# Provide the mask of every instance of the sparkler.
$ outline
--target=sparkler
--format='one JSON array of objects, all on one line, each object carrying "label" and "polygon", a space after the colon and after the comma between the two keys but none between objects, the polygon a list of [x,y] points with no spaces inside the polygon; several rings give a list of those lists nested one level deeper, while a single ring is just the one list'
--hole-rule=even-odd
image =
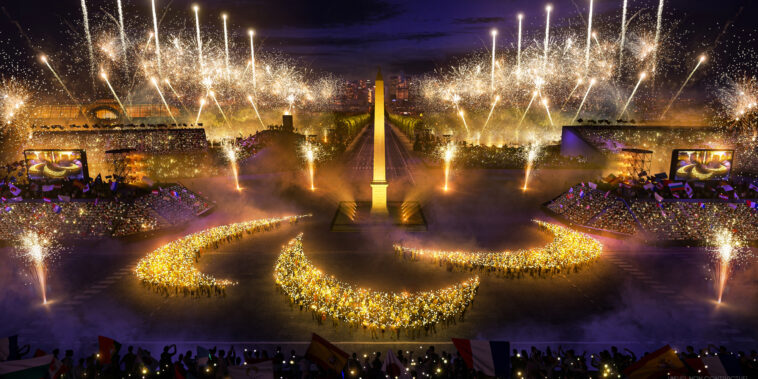
[{"label": "sparkler", "polygon": [[303,145],[302,150],[303,154],[308,164],[308,167],[310,179],[310,185],[311,191],[315,191],[315,182],[314,178],[315,174],[315,160],[318,149],[310,143],[307,142]]},{"label": "sparkler", "polygon": [[626,111],[628,106],[630,103],[640,85],[642,81],[646,76],[646,72],[644,72],[640,74],[639,79],[628,99],[623,108],[621,112],[617,118],[621,118]]},{"label": "sparkler", "polygon": [[250,95],[247,96],[248,100],[251,104],[262,127],[265,129],[265,125],[259,113],[256,105],[252,96]]},{"label": "sparkler", "polygon": [[46,262],[51,253],[50,246],[52,242],[34,232],[30,231],[25,234],[21,237],[21,247],[24,251],[23,255],[33,268],[34,276],[36,277],[42,298],[43,304],[47,304],[46,281]]},{"label": "sparkler", "polygon": [[242,189],[240,186],[239,181],[237,165],[237,149],[234,145],[232,141],[224,144],[224,151],[229,162],[235,182],[235,186],[237,191],[241,191]]},{"label": "sparkler", "polygon": [[199,120],[203,107],[205,104],[205,98],[201,98],[203,99],[200,99],[200,107],[199,107],[195,123],[196,125],[199,121]]},{"label": "sparkler", "polygon": [[492,40],[492,49],[491,70],[491,90],[494,91],[495,71],[495,65],[496,43],[496,39],[497,33],[498,33],[496,29],[491,30]]},{"label": "sparkler", "polygon": [[451,141],[445,146],[442,149],[444,165],[444,184],[443,188],[446,193],[449,187],[448,187],[451,165],[453,159],[454,159],[457,149],[455,144]]},{"label": "sparkler", "polygon": [[[158,71],[159,75],[161,75],[161,54],[158,34],[158,27],[156,9],[155,4],[155,0],[151,0],[152,11],[154,31],[153,36],[155,39],[155,49]],[[149,45],[149,40],[148,43]]]},{"label": "sparkler", "polygon": [[472,302],[479,284],[479,277],[475,276],[454,285],[442,289],[419,292],[381,292],[365,288],[361,288],[339,280],[315,267],[304,253],[301,234],[286,245],[277,259],[274,275],[275,282],[293,302],[321,317],[330,317],[357,327],[361,326],[375,332],[381,329],[419,328],[431,325],[458,317]]},{"label": "sparkler", "polygon": [[124,113],[124,115],[128,118],[126,119],[130,119],[126,109],[117,95],[115,91],[109,82],[107,74],[105,72],[101,72],[100,74],[101,78],[105,81],[108,87]]},{"label": "sparkler", "polygon": [[727,280],[731,271],[731,263],[738,253],[738,249],[741,245],[740,241],[735,238],[729,229],[723,228],[716,233],[713,242],[716,247],[716,256],[718,260],[719,269],[717,274],[718,288],[718,303],[722,302],[724,292]]},{"label": "sparkler", "polygon": [[684,82],[678,90],[674,96],[667,105],[662,114],[660,118],[662,120],[674,102],[678,97],[681,93],[684,88],[700,65],[705,61],[705,56],[700,55],[698,62],[694,68],[690,73]]},{"label": "sparkler", "polygon": [[602,254],[603,246],[599,241],[587,235],[559,225],[533,220],[540,228],[554,236],[553,241],[542,247],[512,251],[496,252],[472,252],[431,250],[407,247],[399,245],[394,246],[395,252],[411,259],[427,257],[436,263],[445,263],[464,270],[469,271],[473,268],[518,275],[537,271],[550,270],[557,272],[564,270],[570,271],[594,261]]},{"label": "sparkler", "polygon": [[579,106],[577,109],[575,116],[572,118],[571,123],[572,123],[577,119],[580,112],[583,106],[592,87],[595,83],[596,82],[595,78],[592,78],[589,85]]},{"label": "sparkler", "polygon": [[592,25],[593,9],[593,0],[590,0],[588,21],[587,34],[586,48],[585,55],[585,76],[588,74],[589,68],[590,53],[591,43]]},{"label": "sparkler", "polygon": [[83,25],[85,32],[85,36],[87,41],[88,47],[90,66],[90,75],[94,80],[95,72],[94,53],[93,48],[90,30],[89,27],[89,21],[86,0],[81,0],[81,4],[83,19]]},{"label": "sparkler", "polygon": [[198,58],[200,70],[200,75],[203,76],[204,74],[204,65],[202,49],[202,42],[200,33],[199,18],[199,6],[193,4],[194,15],[195,13],[196,29],[196,37],[198,53]]},{"label": "sparkler", "polygon": [[526,164],[525,167],[525,175],[524,184],[521,191],[527,191],[528,187],[528,183],[532,172],[534,167],[535,162],[539,155],[541,150],[541,146],[538,139],[534,138],[528,146],[525,151]]},{"label": "sparkler", "polygon": [[229,55],[228,44],[227,23],[227,16],[226,14],[222,14],[223,24],[224,35],[225,53],[225,61],[226,71],[227,81],[230,77],[229,68]]},{"label": "sparkler", "polygon": [[543,66],[543,70],[545,69],[547,62],[548,51],[549,43],[549,32],[550,18],[550,14],[552,9],[552,5],[547,5],[546,8],[546,21],[545,36],[544,43]]},{"label": "sparkler", "polygon": [[164,95],[163,95],[156,78],[152,77],[151,80],[152,83],[156,89],[169,115],[175,124],[177,123],[177,122],[172,113],[170,108],[165,99]]}]

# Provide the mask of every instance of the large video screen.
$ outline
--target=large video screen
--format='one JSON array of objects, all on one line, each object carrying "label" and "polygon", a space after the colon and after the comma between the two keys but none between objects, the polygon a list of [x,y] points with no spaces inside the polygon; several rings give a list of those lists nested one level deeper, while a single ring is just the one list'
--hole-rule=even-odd
[{"label": "large video screen", "polygon": [[86,155],[85,150],[24,150],[24,158],[26,163],[29,180],[46,181],[51,181],[67,179],[75,179],[84,180],[88,178]]},{"label": "large video screen", "polygon": [[674,180],[679,181],[696,181],[719,180],[728,180],[731,172],[734,156],[734,150],[694,149],[675,149],[672,154],[671,173],[670,177]]}]

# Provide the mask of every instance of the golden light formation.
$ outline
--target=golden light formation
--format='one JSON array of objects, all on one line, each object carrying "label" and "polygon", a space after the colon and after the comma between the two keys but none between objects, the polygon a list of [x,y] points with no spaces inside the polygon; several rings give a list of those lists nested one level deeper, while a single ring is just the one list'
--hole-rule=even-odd
[{"label": "golden light formation", "polygon": [[22,254],[33,268],[33,273],[37,280],[42,298],[43,304],[47,304],[46,282],[46,262],[51,253],[51,241],[47,238],[41,236],[35,232],[31,231],[22,236],[20,242],[23,252]]},{"label": "golden light formation", "polygon": [[195,265],[202,251],[208,249],[232,238],[240,238],[245,233],[250,234],[272,230],[279,227],[284,220],[294,223],[308,215],[264,219],[254,220],[215,227],[207,229],[191,234],[162,246],[155,250],[139,261],[134,273],[143,283],[164,294],[174,293],[193,294],[209,294],[215,292],[222,292],[227,286],[236,284],[233,280],[217,279],[211,276],[200,272]]},{"label": "golden light formation", "polygon": [[408,258],[415,259],[427,257],[438,263],[446,263],[465,270],[476,269],[494,270],[507,275],[533,274],[548,271],[556,272],[575,269],[594,261],[602,254],[603,246],[599,241],[587,235],[562,226],[541,221],[534,220],[542,229],[555,235],[553,241],[543,247],[501,252],[474,252],[431,250],[406,247],[401,245],[395,245],[395,252]]},{"label": "golden light formation", "polygon": [[324,273],[313,265],[305,255],[302,245],[302,234],[284,246],[276,264],[274,276],[276,282],[294,303],[307,308],[323,317],[327,316],[347,323],[353,326],[360,326],[374,330],[425,327],[460,316],[472,302],[479,285],[478,275],[453,286],[439,290],[415,292],[383,292],[359,287],[340,281],[333,276]]},{"label": "golden light formation", "polygon": [[733,235],[733,233],[727,228],[722,228],[717,232],[713,238],[712,244],[716,247],[716,256],[718,263],[717,279],[718,291],[718,297],[717,302],[721,304],[723,297],[726,283],[730,275],[732,262],[735,258],[741,245],[741,241]]}]

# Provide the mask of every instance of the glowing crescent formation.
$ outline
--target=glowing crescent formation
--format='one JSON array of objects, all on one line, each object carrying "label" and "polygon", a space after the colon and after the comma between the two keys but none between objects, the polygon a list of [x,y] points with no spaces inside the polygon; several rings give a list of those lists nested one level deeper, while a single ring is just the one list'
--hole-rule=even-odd
[{"label": "glowing crescent formation", "polygon": [[395,252],[411,259],[429,257],[434,261],[468,269],[473,268],[490,269],[511,274],[515,274],[548,270],[555,270],[572,269],[595,260],[602,254],[603,246],[599,241],[587,235],[559,225],[534,220],[542,229],[552,233],[555,237],[552,241],[543,247],[513,251],[497,252],[471,252],[430,250],[413,248],[395,245]]},{"label": "glowing crescent formation", "polygon": [[320,271],[305,256],[302,245],[302,234],[284,246],[276,264],[274,276],[276,282],[294,303],[307,308],[323,317],[328,316],[355,326],[362,326],[373,330],[389,328],[396,329],[429,326],[461,315],[472,302],[479,286],[479,278],[476,276],[447,288],[436,290],[410,293],[406,292],[381,292],[352,286]]},{"label": "glowing crescent formation", "polygon": [[181,291],[199,292],[223,291],[226,286],[236,284],[232,281],[224,279],[217,279],[201,272],[194,266],[202,250],[213,247],[224,241],[230,241],[232,237],[241,237],[244,232],[250,234],[260,232],[269,231],[280,226],[283,221],[295,222],[307,216],[289,216],[285,217],[254,220],[209,228],[186,236],[162,246],[155,250],[139,261],[135,270],[136,276],[145,284],[152,286],[157,290],[167,293],[172,290],[177,293]]}]

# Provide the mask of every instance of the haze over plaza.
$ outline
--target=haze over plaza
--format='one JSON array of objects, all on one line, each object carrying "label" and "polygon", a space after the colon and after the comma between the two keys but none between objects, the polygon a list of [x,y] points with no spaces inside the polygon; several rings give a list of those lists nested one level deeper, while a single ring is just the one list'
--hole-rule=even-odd
[{"label": "haze over plaza", "polygon": [[280,377],[408,377],[471,378],[756,376],[758,321],[755,246],[758,239],[758,79],[753,2],[692,3],[675,0],[548,2],[404,2],[384,1],[282,2],[92,1],[8,3],[0,20],[0,308],[0,378],[121,377],[205,378]]}]

